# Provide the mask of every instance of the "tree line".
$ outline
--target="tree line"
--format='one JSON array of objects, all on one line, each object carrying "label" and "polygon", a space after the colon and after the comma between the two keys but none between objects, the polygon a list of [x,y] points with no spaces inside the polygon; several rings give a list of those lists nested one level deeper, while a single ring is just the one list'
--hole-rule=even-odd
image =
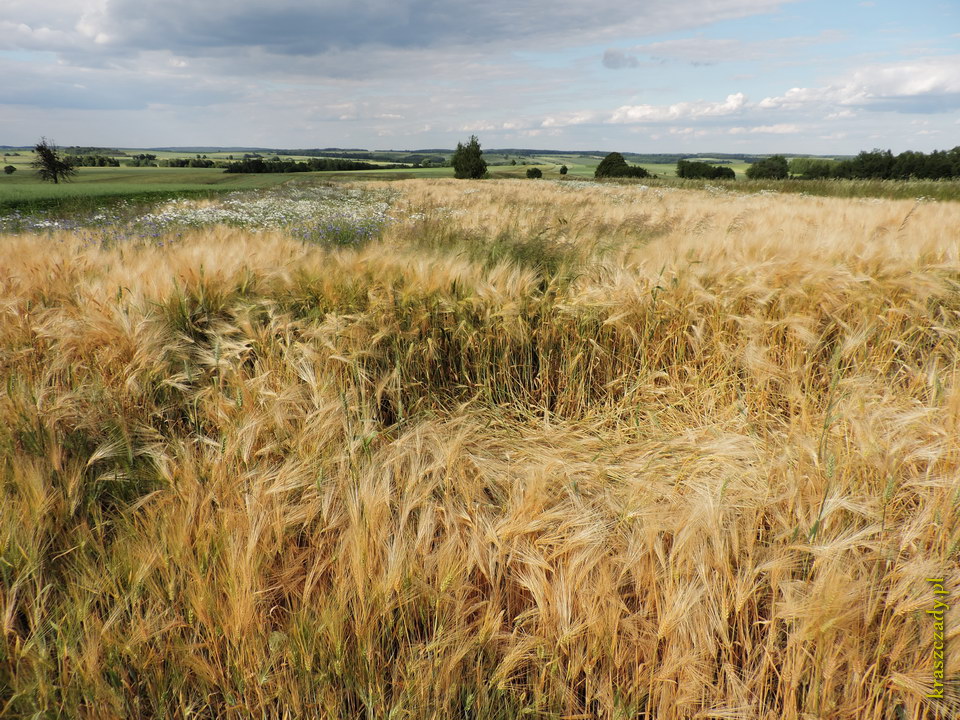
[{"label": "tree line", "polygon": [[95,155],[79,155],[66,157],[66,161],[76,167],[119,167],[120,163],[118,159],[102,155],[97,154]]},{"label": "tree line", "polygon": [[948,151],[934,151],[929,154],[917,151],[906,151],[896,155],[889,150],[863,151],[853,158],[837,161],[808,158],[796,158],[790,161],[789,172],[801,179],[860,179],[905,180],[915,179],[932,180],[960,178],[960,145]]},{"label": "tree line", "polygon": [[172,158],[160,161],[160,166],[179,168],[183,168],[187,167],[194,168],[204,168],[223,167],[224,163],[219,163],[204,156],[203,157],[187,158]]},{"label": "tree line", "polygon": [[333,158],[362,161],[366,160],[425,167],[445,165],[447,161],[442,154],[423,152],[415,152],[400,156],[396,153],[390,154],[356,150],[332,149],[296,149],[294,150],[278,151],[276,155],[283,156],[318,157]]},{"label": "tree line", "polygon": [[729,167],[720,167],[703,162],[684,160],[682,159],[677,161],[676,170],[677,177],[691,179],[735,179],[736,175],[734,170]]},{"label": "tree line", "polygon": [[344,159],[322,158],[312,158],[306,161],[298,161],[277,159],[265,160],[261,158],[249,158],[243,160],[227,164],[225,169],[226,173],[287,173],[329,171],[367,170],[376,170],[406,168],[404,165],[381,165]]}]

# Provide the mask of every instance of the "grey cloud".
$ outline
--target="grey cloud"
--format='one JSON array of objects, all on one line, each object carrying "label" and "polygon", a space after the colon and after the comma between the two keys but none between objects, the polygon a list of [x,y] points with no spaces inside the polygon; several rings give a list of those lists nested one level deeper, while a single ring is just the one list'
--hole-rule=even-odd
[{"label": "grey cloud", "polygon": [[891,96],[864,101],[860,104],[867,109],[878,111],[896,112],[906,114],[932,114],[949,112],[960,108],[960,93],[946,93],[942,94]]},{"label": "grey cloud", "polygon": [[[45,35],[51,39],[49,50],[79,44],[92,54],[110,54],[120,49],[167,49],[181,54],[202,55],[220,48],[259,47],[278,55],[320,55],[333,50],[375,46],[401,48],[474,47],[532,39],[568,39],[571,33],[586,41],[626,34],[651,34],[705,25],[711,22],[769,11],[791,0],[677,0],[668,6],[653,2],[625,3],[620,0],[595,0],[589,4],[576,0],[494,0],[482,3],[466,0],[277,0],[268,4],[260,0],[166,0],[157,3],[140,0],[73,0],[37,0],[32,4],[12,0],[13,11],[0,10],[0,24],[27,25],[20,39],[5,37],[2,42],[28,44],[35,49],[42,49]],[[50,32],[75,35],[71,43],[62,38],[54,43]],[[55,17],[55,27],[49,28],[44,17]]]},{"label": "grey cloud", "polygon": [[636,57],[615,49],[609,49],[605,51],[601,64],[610,69],[636,68],[639,64],[639,60]]},{"label": "grey cloud", "polygon": [[481,4],[470,0],[327,0],[319,3],[306,0],[281,0],[268,6],[251,0],[168,0],[162,3],[144,3],[139,0],[116,0],[109,5],[108,19],[118,34],[131,30],[137,42],[181,47],[261,46],[280,54],[319,54],[331,49],[373,45],[397,47],[430,47],[459,44],[474,45],[512,39],[561,35],[574,31],[587,35],[640,28],[648,32],[679,26],[688,27],[724,17],[748,14],[780,5],[785,0],[680,0],[670,12],[652,3],[625,3],[620,0],[595,0],[589,4],[574,0],[490,0]]},{"label": "grey cloud", "polygon": [[710,66],[726,61],[748,61],[782,59],[786,55],[792,53],[807,53],[810,46],[842,41],[843,36],[840,32],[826,31],[814,36],[804,36],[771,40],[745,41],[727,38],[711,38],[700,35],[629,47],[626,51],[614,50],[606,51],[625,58],[632,58],[635,62],[628,67],[635,67],[639,56],[646,56],[659,63],[676,62],[687,63],[695,67]]},{"label": "grey cloud", "polygon": [[[183,0],[169,0],[163,3],[147,4],[134,0],[120,0],[111,4],[106,23],[107,34],[140,47],[156,49],[166,48],[201,53],[218,48],[260,47],[279,55],[314,55],[333,50],[361,45],[391,45],[400,47],[421,46],[428,37],[418,31],[428,21],[418,11],[419,1],[406,8],[402,3],[388,3],[365,0],[356,3],[328,2],[321,4],[298,2],[265,3],[209,1],[201,3]],[[451,29],[441,22],[433,27],[448,34]]]},{"label": "grey cloud", "polygon": [[146,76],[138,73],[116,70],[97,72],[58,67],[53,69],[30,63],[17,63],[5,61],[0,63],[0,76],[6,77],[0,102],[7,105],[21,105],[48,108],[123,110],[144,109],[152,104],[175,105],[198,107],[227,102],[242,97],[242,93],[223,85],[169,76]]}]

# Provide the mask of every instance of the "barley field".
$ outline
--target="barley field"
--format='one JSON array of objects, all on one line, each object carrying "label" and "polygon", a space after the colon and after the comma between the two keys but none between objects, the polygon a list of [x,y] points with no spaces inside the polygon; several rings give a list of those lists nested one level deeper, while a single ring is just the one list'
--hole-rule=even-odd
[{"label": "barley field", "polygon": [[53,227],[0,237],[0,718],[611,719],[916,720],[960,714],[960,614],[948,612],[944,688],[934,685],[934,577],[960,598],[960,204],[919,200],[850,199],[578,182],[417,180],[363,186],[390,195],[375,234],[303,235],[292,223],[260,227],[196,224],[150,237]]}]

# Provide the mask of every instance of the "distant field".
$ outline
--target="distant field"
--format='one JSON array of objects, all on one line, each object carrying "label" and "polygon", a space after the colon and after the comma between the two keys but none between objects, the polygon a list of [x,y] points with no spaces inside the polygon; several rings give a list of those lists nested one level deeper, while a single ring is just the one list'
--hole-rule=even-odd
[{"label": "distant field", "polygon": [[453,167],[440,167],[420,168],[408,167],[410,168],[373,170],[338,171],[317,173],[313,174],[328,179],[393,179],[454,177]]},{"label": "distant field", "polygon": [[[559,176],[559,168],[565,164],[571,177],[593,177],[594,170],[603,156],[571,153],[566,155],[525,155],[497,153],[488,153],[484,156],[488,163],[491,178],[525,177],[527,168],[539,167],[546,177]],[[429,167],[421,168],[412,166],[407,168],[370,171],[343,171],[324,173],[324,177],[335,179],[353,179],[359,175],[368,179],[397,179],[453,177],[453,170],[449,167]],[[135,155],[143,153],[155,155],[158,160],[166,160],[176,158],[191,158],[201,155],[211,160],[222,161],[241,160],[244,152],[219,152],[193,153],[155,150],[137,150],[127,149],[124,155],[111,155],[122,163]],[[675,164],[638,163],[660,177],[675,177]],[[29,173],[28,165],[33,156],[25,154],[18,158],[11,158],[8,162]],[[336,157],[332,154],[323,156],[281,155],[286,160],[306,161],[312,157]],[[749,165],[742,163],[731,165],[740,177]],[[372,160],[363,158],[363,162],[374,164],[391,164],[386,160]],[[411,153],[397,152],[394,162],[399,162],[401,158]],[[5,195],[0,184],[0,206]],[[149,168],[119,168],[130,170],[149,170]],[[274,153],[259,153],[265,157],[272,157]],[[509,160],[515,160],[518,164],[510,165]]]},{"label": "distant field", "polygon": [[[30,165],[32,153],[20,150],[18,155],[3,155],[0,165],[13,165],[18,170],[9,176],[0,172],[0,213],[18,210],[29,212],[58,212],[63,215],[105,205],[115,200],[154,201],[167,197],[212,195],[226,191],[266,188],[293,181],[299,184],[454,177],[452,167],[414,167],[368,170],[278,174],[227,174],[220,168],[160,168],[152,167],[80,168],[73,181],[57,185],[41,182]],[[736,182],[677,179],[675,163],[636,162],[641,157],[625,154],[628,163],[642,166],[655,176],[640,183],[693,189],[714,186],[726,187],[737,192],[774,192],[843,197],[880,197],[892,199],[922,198],[953,201],[960,200],[960,181],[807,180],[749,181],[744,175],[750,164],[740,161],[722,163],[737,173]],[[521,154],[490,153],[488,158],[490,179],[525,178],[528,169],[535,167],[542,171],[544,179],[560,179],[560,166],[567,165],[569,179],[591,179],[602,156],[598,154]],[[197,153],[127,150],[125,156],[113,155],[122,162],[141,152],[156,155],[158,160],[196,157]],[[241,159],[243,152],[210,152],[201,154],[212,160]],[[285,159],[304,160],[309,156],[283,155]],[[509,160],[515,160],[517,165],[501,164]],[[376,164],[387,160],[363,160]],[[260,154],[272,158],[271,152]],[[709,163],[712,158],[700,158]]]},{"label": "distant field", "polygon": [[[596,168],[603,156],[579,155],[575,154],[565,155],[551,155],[522,157],[526,165],[491,167],[491,172],[501,176],[513,175],[523,177],[527,168],[534,166],[539,167],[547,177],[551,174],[559,174],[559,168],[563,165],[567,165],[569,177],[593,177]],[[637,162],[627,155],[626,159],[630,165],[639,165],[652,174],[662,178],[676,178],[676,163],[659,163]],[[744,162],[722,163],[727,167],[731,167],[737,174],[738,179],[742,179],[749,164]]]},{"label": "distant field", "polygon": [[27,207],[54,207],[88,198],[100,199],[185,193],[190,194],[271,187],[290,180],[293,174],[271,174],[253,175],[224,173],[222,169],[184,168],[109,168],[79,168],[73,181],[57,184],[42,182],[29,167],[23,166],[11,175],[0,174],[0,210]]}]

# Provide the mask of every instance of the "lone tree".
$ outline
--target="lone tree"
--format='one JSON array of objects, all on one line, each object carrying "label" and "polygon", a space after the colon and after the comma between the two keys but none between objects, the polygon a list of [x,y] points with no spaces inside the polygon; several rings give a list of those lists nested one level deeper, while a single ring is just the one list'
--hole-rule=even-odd
[{"label": "lone tree", "polygon": [[542,172],[539,168],[535,167],[527,169],[526,174],[527,178],[533,179],[537,179],[542,178]]},{"label": "lone tree", "polygon": [[562,175],[566,175],[568,172],[568,168],[566,165],[562,165],[559,170],[559,174]]},{"label": "lone tree", "polygon": [[601,161],[595,170],[595,178],[614,177],[626,177],[643,178],[650,177],[649,172],[644,168],[640,166],[634,166],[628,165],[620,152],[611,152]]},{"label": "lone tree", "polygon": [[458,142],[452,161],[456,178],[483,178],[487,173],[487,164],[482,157],[482,153],[477,137],[472,135],[467,145]]},{"label": "lone tree", "polygon": [[42,137],[40,142],[33,147],[36,158],[30,165],[37,170],[41,180],[57,183],[61,180],[67,181],[77,172],[73,165],[67,160],[62,159],[55,144],[49,143]]},{"label": "lone tree", "polygon": [[6,165],[3,169],[4,173],[9,175],[10,174],[14,173],[17,169],[15,166],[11,165]]}]

